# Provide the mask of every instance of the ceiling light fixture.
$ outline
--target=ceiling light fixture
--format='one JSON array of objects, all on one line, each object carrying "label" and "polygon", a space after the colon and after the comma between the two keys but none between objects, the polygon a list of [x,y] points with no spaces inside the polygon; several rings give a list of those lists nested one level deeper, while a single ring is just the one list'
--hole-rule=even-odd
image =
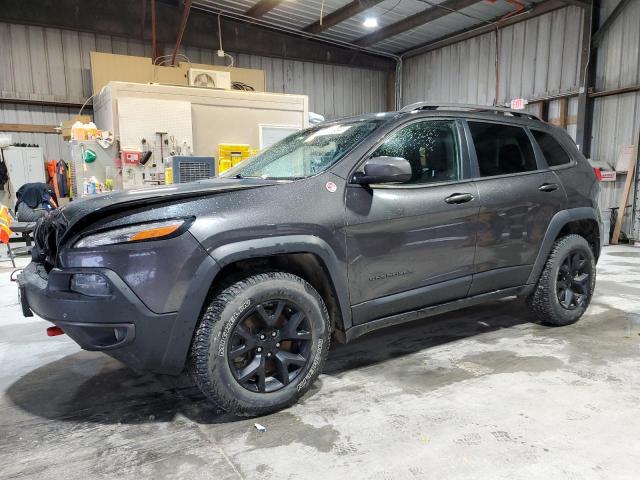
[{"label": "ceiling light fixture", "polygon": [[373,17],[368,17],[364,19],[363,25],[364,27],[369,28],[374,28],[378,27],[378,22],[377,18]]}]

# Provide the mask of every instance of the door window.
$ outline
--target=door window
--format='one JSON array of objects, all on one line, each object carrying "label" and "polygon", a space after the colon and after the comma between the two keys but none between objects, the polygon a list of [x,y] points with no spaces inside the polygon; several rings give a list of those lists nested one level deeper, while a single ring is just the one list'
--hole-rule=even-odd
[{"label": "door window", "polygon": [[524,129],[520,127],[495,123],[475,122],[468,122],[475,147],[481,177],[493,176],[518,173],[537,170],[537,166],[532,145]]},{"label": "door window", "polygon": [[402,157],[410,162],[412,169],[412,177],[408,184],[424,184],[456,180],[460,179],[460,153],[457,138],[457,130],[455,121],[423,121],[414,123],[403,128],[396,132],[388,139],[373,153],[372,157],[387,156]]},{"label": "door window", "polygon": [[531,131],[543,154],[549,167],[557,166],[567,164],[571,162],[571,159],[565,150],[553,136],[545,132],[534,130]]}]

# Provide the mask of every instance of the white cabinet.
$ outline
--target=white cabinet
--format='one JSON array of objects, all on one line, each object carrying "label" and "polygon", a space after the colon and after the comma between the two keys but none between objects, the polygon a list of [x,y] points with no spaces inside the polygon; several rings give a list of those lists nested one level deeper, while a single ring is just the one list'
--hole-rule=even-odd
[{"label": "white cabinet", "polygon": [[24,183],[41,182],[46,183],[46,179],[43,153],[41,148],[37,147],[10,147],[3,150],[4,157],[8,172],[11,204],[10,208],[14,209],[16,201],[15,193]]}]

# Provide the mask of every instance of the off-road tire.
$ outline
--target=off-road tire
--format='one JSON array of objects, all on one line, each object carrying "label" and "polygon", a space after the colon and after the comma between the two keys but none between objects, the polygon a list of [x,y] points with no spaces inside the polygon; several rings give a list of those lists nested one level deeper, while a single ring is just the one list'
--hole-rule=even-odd
[{"label": "off-road tire", "polygon": [[[576,322],[584,313],[588,307],[592,297],[595,284],[596,271],[595,258],[589,244],[584,237],[574,234],[557,239],[553,246],[535,289],[527,298],[527,304],[539,320],[545,324],[555,326],[564,326]],[[563,260],[573,252],[582,252],[591,266],[591,270],[588,294],[583,304],[572,310],[568,310],[561,305],[557,292],[558,273]]]},{"label": "off-road tire", "polygon": [[[285,272],[265,272],[242,278],[224,288],[213,298],[202,317],[196,330],[190,351],[189,370],[195,383],[208,399],[224,411],[240,416],[260,416],[291,406],[307,391],[319,375],[327,356],[330,340],[330,319],[324,302],[316,290],[302,278]],[[288,384],[276,391],[270,392],[251,391],[242,386],[234,376],[227,353],[233,329],[252,308],[270,299],[283,299],[294,302],[301,308],[308,319],[312,335],[310,354],[307,362],[298,375]]]}]

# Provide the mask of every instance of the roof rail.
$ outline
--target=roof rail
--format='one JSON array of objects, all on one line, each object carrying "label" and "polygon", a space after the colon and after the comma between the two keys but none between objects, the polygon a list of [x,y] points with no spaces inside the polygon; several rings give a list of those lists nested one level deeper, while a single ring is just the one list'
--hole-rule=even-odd
[{"label": "roof rail", "polygon": [[404,107],[399,111],[404,112],[410,112],[416,110],[456,109],[483,112],[492,112],[504,114],[510,114],[515,117],[529,118],[530,119],[541,121],[541,119],[536,115],[532,113],[520,110],[515,110],[507,108],[501,107],[482,105],[467,104],[447,103],[441,103],[425,102],[423,101],[410,104]]}]

